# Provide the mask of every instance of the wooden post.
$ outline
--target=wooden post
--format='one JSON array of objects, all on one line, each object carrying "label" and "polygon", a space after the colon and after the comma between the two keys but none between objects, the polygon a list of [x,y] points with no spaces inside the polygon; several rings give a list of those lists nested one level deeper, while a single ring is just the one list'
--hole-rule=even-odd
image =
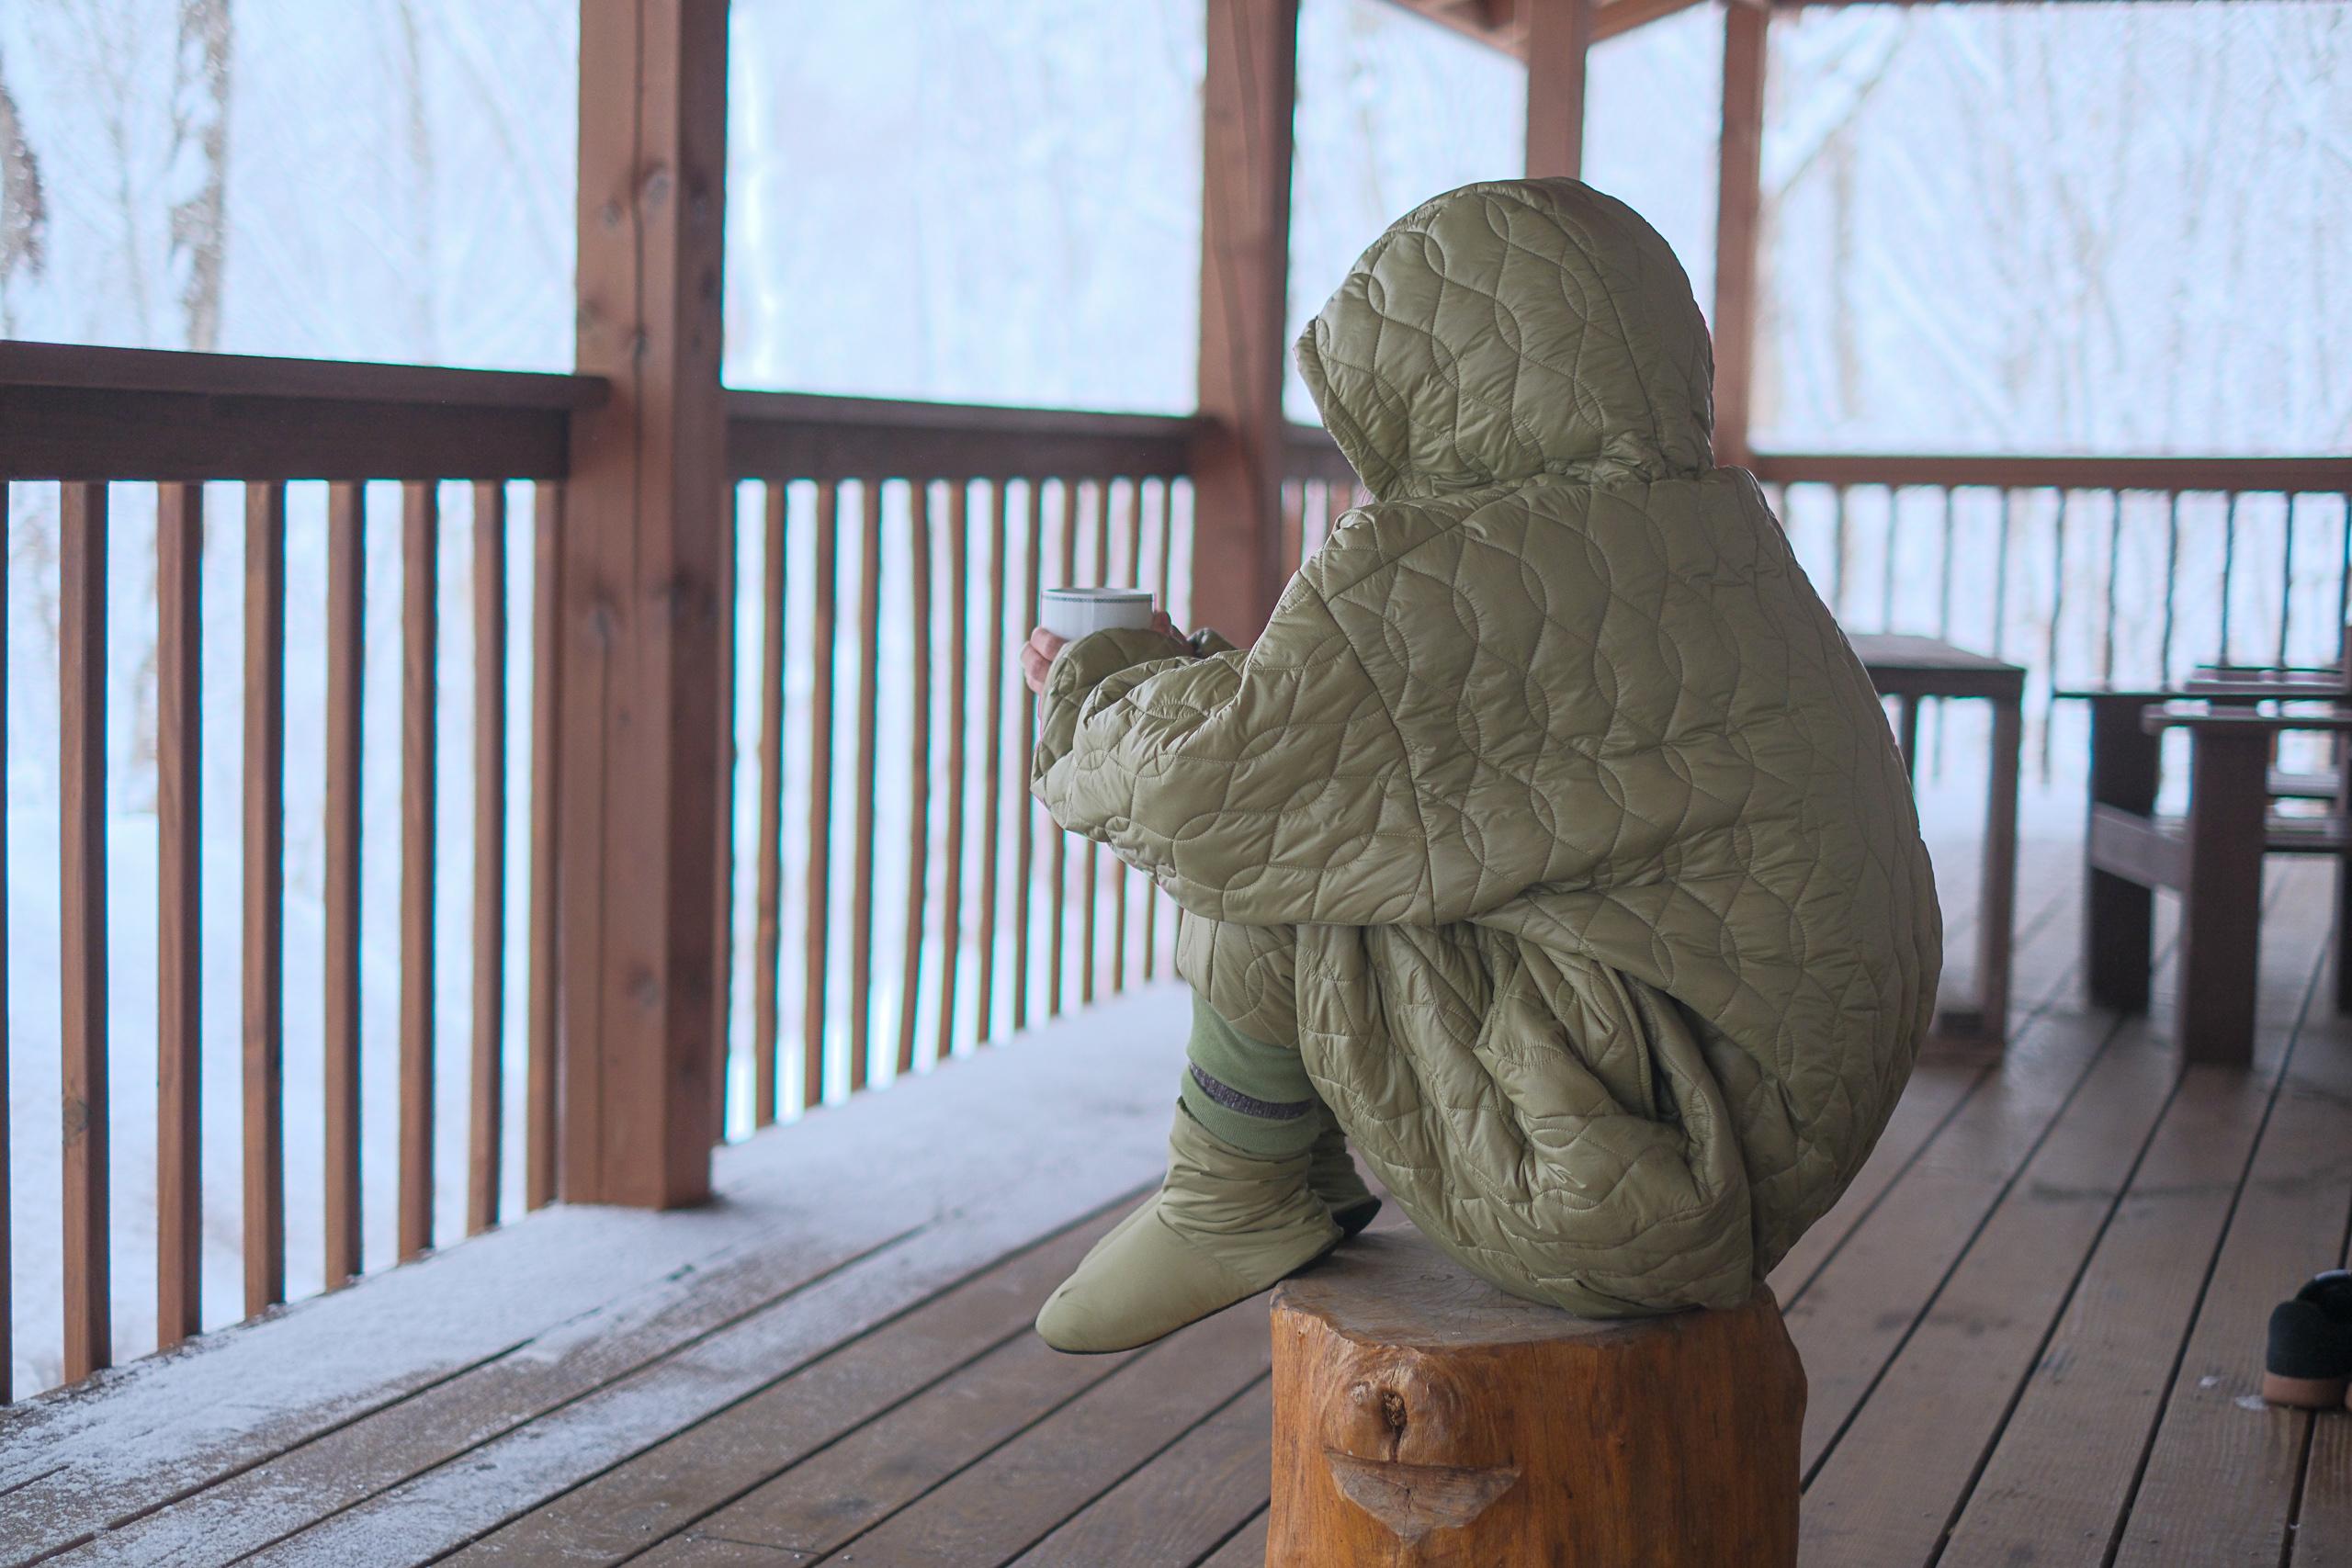
[{"label": "wooden post", "polygon": [[1417,1234],[1374,1231],[1323,1266],[1282,1284],[1272,1301],[1273,1456],[1268,1568],[1394,1568],[1477,1563],[1584,1563],[1668,1568],[1795,1568],[1804,1373],[1769,1288],[1760,1285],[1740,1308],[1618,1322],[1583,1320],[1509,1296],[1468,1274]]},{"label": "wooden post", "polygon": [[1756,349],[1760,217],[1760,166],[1769,13],[1762,6],[1736,2],[1726,6],[1721,131],[1713,328],[1714,363],[1714,460],[1722,466],[1752,466],[1751,431]]},{"label": "wooden post", "polygon": [[1298,0],[1207,0],[1202,278],[1197,396],[1205,424],[1193,454],[1193,618],[1246,645],[1262,628],[1283,585],[1280,497],[1287,428],[1282,410]]},{"label": "wooden post", "polygon": [[716,1126],[713,1068],[715,927],[721,682],[718,594],[729,496],[719,362],[727,62],[726,0],[586,0],[582,9],[577,367],[612,381],[611,400],[575,420],[562,565],[560,874],[561,1190],[567,1200],[666,1207],[706,1200]]},{"label": "wooden post", "polygon": [[1526,0],[1526,173],[1531,178],[1580,177],[1588,53],[1592,35],[1592,0]]}]

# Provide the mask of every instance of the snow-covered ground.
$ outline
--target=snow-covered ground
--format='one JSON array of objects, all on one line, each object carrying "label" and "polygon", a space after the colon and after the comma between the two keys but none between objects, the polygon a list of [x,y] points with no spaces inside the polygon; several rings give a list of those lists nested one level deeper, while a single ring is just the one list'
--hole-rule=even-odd
[{"label": "snow-covered ground", "polygon": [[[2336,86],[2352,50],[2352,5],[1826,8],[1775,21],[1766,157],[1764,362],[1757,399],[1766,445],[1918,450],[2342,451],[2352,435],[2352,293],[2339,287],[2341,236],[2352,227],[2352,105]],[[0,335],[167,347],[562,369],[570,363],[577,6],[572,0],[43,0],[0,6]],[[1198,0],[735,0],[727,374],[734,385],[1112,408],[1189,407],[1197,333]],[[1787,499],[1792,536],[1851,625],[1937,631],[2036,665],[2028,823],[2071,831],[2079,817],[2080,716],[2041,724],[2053,669],[2062,680],[2155,671],[2167,514],[2142,498],[1962,497],[1948,591],[1932,495],[1851,501],[1853,544],[1841,569],[1826,494]],[[1377,0],[1305,0],[1291,315],[1304,320],[1358,249],[1396,213],[1442,187],[1517,167],[1524,83],[1515,66]],[[20,1390],[58,1375],[56,499],[48,486],[12,486],[6,543],[9,1106]],[[119,1354],[153,1343],[154,762],[153,493],[116,486],[108,660],[115,1278]],[[239,1312],[238,941],[243,510],[233,486],[215,488],[205,553],[206,1288],[209,1323]],[[290,1289],[317,1288],[323,496],[297,485],[290,500],[286,1123]],[[1710,297],[1720,18],[1704,6],[1600,46],[1592,62],[1589,177],[1653,217]],[[401,586],[393,496],[373,498],[367,631],[364,959],[367,1241],[371,1267],[390,1255],[396,976]],[[2232,649],[2332,654],[2345,513],[2335,499],[2182,507],[2174,664],[2219,648],[2223,541],[2234,525]],[[462,1219],[470,929],[471,643],[469,496],[444,494],[437,1170],[443,1239]],[[854,728],[837,738],[836,963],[844,953],[854,790],[871,788],[876,840],[877,1050],[895,1046],[901,890],[907,885],[908,636],[891,620],[876,776],[853,787]],[[508,1211],[518,1201],[528,691],[528,487],[517,487],[511,552]],[[812,522],[797,498],[786,627],[791,649],[784,959],[786,1105],[795,1104]],[[1928,814],[1940,848],[1974,822],[1980,717],[1960,708],[1929,722]],[[745,529],[736,843],[749,852],[756,812],[757,526]],[[737,1089],[745,1088],[751,868],[739,852],[734,1010]],[[958,1039],[974,1034],[977,863],[967,868]],[[887,497],[886,597],[896,605],[910,581],[903,493]],[[1021,807],[1017,703],[1007,703],[1006,815]],[[972,714],[983,712],[984,598],[975,593]],[[926,877],[942,897],[944,807],[934,796]],[[829,1032],[842,1071],[848,1000],[838,966]],[[205,28],[233,28],[225,71],[207,69]],[[925,1053],[943,950],[926,950]],[[1033,997],[1043,992],[1044,926],[1032,942]],[[948,625],[941,539],[935,637]],[[856,700],[848,647],[837,714]],[[854,604],[854,551],[843,551],[842,601]]]}]

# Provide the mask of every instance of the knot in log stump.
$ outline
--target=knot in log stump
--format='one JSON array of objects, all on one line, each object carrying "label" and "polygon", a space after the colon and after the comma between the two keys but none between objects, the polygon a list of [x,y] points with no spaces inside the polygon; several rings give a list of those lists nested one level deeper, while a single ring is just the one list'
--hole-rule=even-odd
[{"label": "knot in log stump", "polygon": [[1804,1374],[1773,1298],[1764,1285],[1739,1309],[1621,1321],[1583,1320],[1510,1296],[1469,1273],[1417,1234],[1403,1230],[1368,1233],[1324,1265],[1279,1287],[1272,1300],[1274,1434],[1269,1568],[1573,1565],[1589,1568],[1794,1568]]}]

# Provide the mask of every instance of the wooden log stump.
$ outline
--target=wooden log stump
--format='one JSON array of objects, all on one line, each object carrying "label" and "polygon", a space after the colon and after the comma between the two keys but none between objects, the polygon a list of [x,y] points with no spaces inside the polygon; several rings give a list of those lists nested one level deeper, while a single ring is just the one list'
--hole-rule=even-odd
[{"label": "wooden log stump", "polygon": [[1272,1299],[1274,1433],[1269,1568],[1555,1564],[1594,1568],[1794,1568],[1804,1374],[1771,1293],[1762,1284],[1742,1308],[1620,1322],[1586,1321],[1509,1296],[1473,1276],[1417,1234],[1401,1230],[1368,1233],[1327,1263],[1279,1287]]}]

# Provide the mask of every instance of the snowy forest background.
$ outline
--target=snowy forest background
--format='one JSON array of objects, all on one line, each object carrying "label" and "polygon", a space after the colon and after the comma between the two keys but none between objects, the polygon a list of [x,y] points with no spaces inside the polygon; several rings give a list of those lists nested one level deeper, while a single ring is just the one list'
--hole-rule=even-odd
[{"label": "snowy forest background", "polygon": [[[1758,446],[1769,450],[2337,453],[2352,441],[2352,5],[2120,5],[1823,8],[1775,22],[1768,113]],[[548,370],[569,368],[577,0],[0,0],[0,337]],[[734,0],[727,374],[732,386],[949,400],[1181,412],[1192,405],[1203,64],[1200,0]],[[1376,0],[1305,0],[1291,315],[1300,323],[1392,217],[1436,190],[1517,171],[1524,87],[1516,64]],[[57,515],[53,486],[11,487],[6,598],[9,1079],[17,1389],[57,1377]],[[154,807],[153,495],[117,487],[110,583],[115,1277],[118,1356],[153,1345]],[[207,1323],[238,1316],[237,862],[242,511],[227,486],[212,499],[205,554]],[[1710,301],[1721,21],[1704,6],[1599,46],[1591,63],[1587,176],[1657,225]],[[390,1255],[398,897],[398,552],[375,544],[368,563],[363,981],[368,1258]],[[441,1239],[457,1235],[465,1190],[471,515],[454,486],[443,508]],[[288,1277],[315,1289],[323,773],[314,721],[289,726],[287,844]],[[2269,652],[2279,586],[2298,608],[2294,652],[2327,656],[2342,505],[2266,511],[2249,503],[2241,547],[2275,557],[2290,533],[2303,575],[2273,588],[2241,652]],[[317,647],[322,619],[323,496],[290,495],[289,642]],[[2041,575],[2017,592],[2098,593],[2105,566],[2068,557],[2063,498],[2041,498],[2020,526]],[[2071,750],[2039,726],[2038,811],[2069,821]],[[528,671],[510,671],[512,801],[527,774]],[[528,491],[516,491],[514,626],[528,626]],[[510,1054],[520,1053],[520,902],[506,932]],[[298,656],[289,712],[315,715],[323,671]],[[2219,515],[2192,511],[2188,570],[2219,548]],[[1824,497],[1790,498],[1792,532],[1818,546]],[[1855,622],[1904,621],[1891,557],[1887,599]],[[793,624],[804,626],[808,572],[793,561]],[[904,846],[883,848],[878,882],[897,887]]]}]

